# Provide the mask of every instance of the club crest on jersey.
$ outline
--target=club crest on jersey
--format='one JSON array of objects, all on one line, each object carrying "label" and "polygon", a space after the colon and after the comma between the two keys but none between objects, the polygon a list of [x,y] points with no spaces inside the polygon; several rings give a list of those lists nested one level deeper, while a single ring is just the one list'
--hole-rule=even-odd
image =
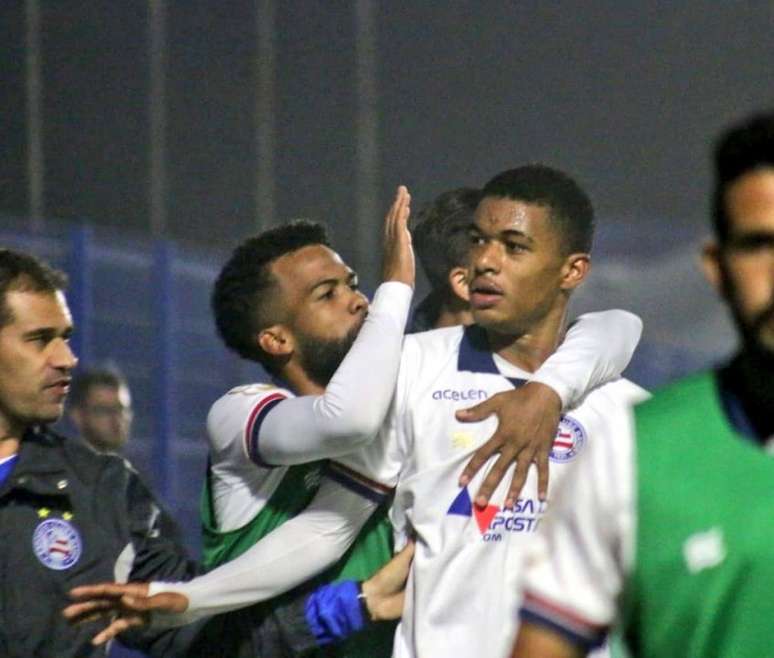
[{"label": "club crest on jersey", "polygon": [[586,442],[587,435],[581,424],[570,416],[562,416],[557,431],[552,448],[549,455],[550,460],[556,462],[567,462],[575,458],[582,449]]},{"label": "club crest on jersey", "polygon": [[83,543],[79,533],[71,523],[62,519],[53,518],[42,521],[34,530],[32,541],[34,553],[41,563],[53,570],[65,570],[76,564],[80,558],[82,553]]}]

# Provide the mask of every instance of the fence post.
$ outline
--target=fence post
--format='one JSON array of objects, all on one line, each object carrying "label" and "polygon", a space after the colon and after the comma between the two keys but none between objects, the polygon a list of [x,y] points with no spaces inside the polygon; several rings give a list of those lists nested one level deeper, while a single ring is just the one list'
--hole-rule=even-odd
[{"label": "fence post", "polygon": [[70,280],[68,299],[74,322],[75,330],[72,340],[73,348],[82,365],[89,365],[93,359],[93,335],[94,313],[92,263],[93,241],[93,231],[90,227],[83,225],[72,228],[70,235],[70,245],[67,269]]},{"label": "fence post", "polygon": [[172,455],[172,442],[174,438],[176,393],[175,381],[176,353],[174,342],[175,293],[173,276],[174,246],[169,241],[160,241],[155,244],[153,267],[154,314],[157,324],[155,351],[156,370],[153,374],[154,406],[154,432],[152,454],[154,483],[157,490],[166,501],[171,500],[173,492],[172,481],[174,470],[170,462]]}]

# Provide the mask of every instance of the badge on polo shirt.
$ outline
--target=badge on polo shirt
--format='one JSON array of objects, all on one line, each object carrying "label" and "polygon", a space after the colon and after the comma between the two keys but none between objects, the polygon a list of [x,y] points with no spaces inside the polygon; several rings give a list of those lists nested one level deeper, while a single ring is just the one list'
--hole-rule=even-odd
[{"label": "badge on polo shirt", "polygon": [[43,565],[53,570],[59,571],[68,569],[78,562],[82,554],[83,544],[80,534],[72,523],[62,518],[47,518],[38,524],[34,531],[32,540],[33,550],[36,556]]},{"label": "badge on polo shirt", "polygon": [[582,449],[586,442],[586,433],[582,425],[576,420],[569,416],[562,416],[559,423],[557,431],[549,457],[551,461],[562,463],[570,461],[576,457]]}]

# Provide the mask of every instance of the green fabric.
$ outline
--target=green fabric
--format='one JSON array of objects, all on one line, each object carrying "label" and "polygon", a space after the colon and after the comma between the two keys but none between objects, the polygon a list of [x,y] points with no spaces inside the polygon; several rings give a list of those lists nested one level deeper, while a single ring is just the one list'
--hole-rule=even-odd
[{"label": "green fabric", "polygon": [[[201,510],[203,538],[203,559],[205,567],[209,570],[242,554],[263,537],[289,519],[303,511],[317,491],[325,461],[288,467],[284,477],[261,511],[244,527],[228,532],[221,532],[216,529],[208,472],[201,498]],[[346,579],[363,580],[370,576],[392,557],[392,532],[387,515],[387,505],[384,504],[371,516],[346,554],[333,566],[315,579],[313,584],[324,584]],[[370,625],[341,644],[307,653],[311,656],[329,656],[339,658],[386,658],[391,655],[395,623],[379,623]],[[268,608],[284,603],[295,593],[290,592],[265,603]]]},{"label": "green fabric", "polygon": [[620,629],[616,627],[610,633],[608,637],[608,643],[609,653],[611,658],[629,658],[631,656],[621,635]]},{"label": "green fabric", "polygon": [[211,496],[209,468],[201,498],[202,540],[203,562],[206,569],[210,570],[241,555],[260,539],[289,519],[301,512],[309,503],[318,489],[324,462],[314,462],[305,464],[289,467],[284,477],[262,510],[248,523],[240,528],[225,533],[218,530]]},{"label": "green fabric", "polygon": [[637,527],[634,570],[625,594],[625,635],[634,655],[647,657],[758,658],[772,654],[774,643],[774,561],[770,550],[774,535],[774,460],[753,443],[737,434],[728,422],[721,405],[713,373],[702,373],[666,388],[636,410]]}]

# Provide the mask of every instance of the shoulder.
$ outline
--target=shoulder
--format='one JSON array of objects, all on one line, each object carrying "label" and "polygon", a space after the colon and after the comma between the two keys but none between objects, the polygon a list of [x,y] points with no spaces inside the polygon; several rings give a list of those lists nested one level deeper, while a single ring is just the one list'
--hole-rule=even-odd
[{"label": "shoulder", "polygon": [[638,406],[637,415],[670,414],[680,413],[688,407],[692,401],[713,396],[715,391],[715,379],[712,371],[705,371],[683,378],[658,389],[648,401]]},{"label": "shoulder", "polygon": [[440,372],[444,370],[451,360],[456,361],[463,332],[463,327],[455,326],[406,335],[404,339],[397,390],[406,391],[409,387],[413,388],[419,382],[424,382],[436,378]]},{"label": "shoulder", "polygon": [[128,460],[119,454],[101,453],[79,438],[66,437],[48,429],[44,429],[23,442],[27,450],[34,451],[34,459],[39,464],[47,464],[57,469],[64,469],[68,475],[88,487],[102,486],[110,490],[119,490],[129,477],[136,472]]},{"label": "shoulder", "polygon": [[427,361],[446,357],[450,354],[457,354],[464,331],[464,326],[453,326],[406,335],[404,339],[404,355],[413,358],[420,357]]},{"label": "shoulder", "polygon": [[580,405],[568,413],[569,417],[574,417],[588,429],[596,441],[603,440],[607,437],[614,441],[619,441],[621,436],[631,434],[631,426],[632,410],[636,405],[649,398],[650,394],[646,390],[627,379],[620,378],[595,389],[589,393]]},{"label": "shoulder", "polygon": [[591,391],[584,401],[594,405],[614,406],[624,408],[628,408],[641,403],[649,399],[651,395],[648,391],[631,381],[621,377],[605,384]]},{"label": "shoulder", "polygon": [[208,416],[208,423],[214,420],[218,420],[224,416],[242,415],[251,411],[257,405],[261,403],[267,404],[271,402],[293,397],[293,393],[288,390],[272,384],[254,383],[234,387],[215,401],[211,407]]},{"label": "shoulder", "polygon": [[[722,406],[714,375],[710,370],[678,380],[658,390],[650,400],[636,407],[635,412],[635,422],[638,435],[668,438],[687,434],[692,436],[697,431],[705,431],[708,425],[713,425],[726,416],[720,412]],[[669,431],[664,431],[667,426]]]}]

